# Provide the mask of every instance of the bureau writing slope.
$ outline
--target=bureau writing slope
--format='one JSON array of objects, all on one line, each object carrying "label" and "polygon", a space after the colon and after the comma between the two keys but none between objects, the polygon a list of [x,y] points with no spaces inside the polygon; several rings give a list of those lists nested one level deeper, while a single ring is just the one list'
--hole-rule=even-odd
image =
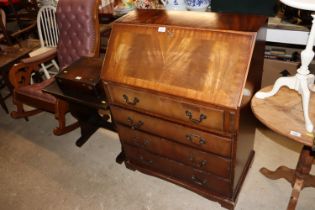
[{"label": "bureau writing slope", "polygon": [[113,118],[116,125],[126,159],[125,163],[128,168],[161,178],[186,188],[212,200],[217,201],[226,208],[233,209],[243,181],[253,158],[254,121],[248,105],[250,96],[244,96],[243,91],[246,83],[250,93],[260,87],[264,47],[264,30],[260,29],[267,20],[263,16],[245,16],[224,14],[154,10],[139,10],[130,13],[114,22],[101,74],[102,79]]}]

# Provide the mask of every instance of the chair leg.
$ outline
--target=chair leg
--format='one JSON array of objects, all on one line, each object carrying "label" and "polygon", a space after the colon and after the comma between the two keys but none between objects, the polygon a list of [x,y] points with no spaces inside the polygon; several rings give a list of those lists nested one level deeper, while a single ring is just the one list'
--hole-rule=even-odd
[{"label": "chair leg", "polygon": [[36,109],[28,111],[25,111],[23,105],[24,104],[20,102],[13,99],[13,104],[15,104],[17,108],[17,111],[12,111],[10,114],[12,118],[17,119],[21,118],[25,118],[26,121],[28,121],[28,118],[26,117],[31,116],[37,114],[43,111],[40,111],[42,110]]},{"label": "chair leg", "polygon": [[56,61],[53,59],[52,62],[57,71],[58,73],[60,69]]},{"label": "chair leg", "polygon": [[54,134],[58,136],[69,132],[79,127],[79,122],[76,122],[67,126],[66,125],[66,121],[65,116],[68,111],[68,105],[65,101],[59,100],[57,102],[55,113],[55,119],[58,120],[58,127],[56,127],[53,131]]},{"label": "chair leg", "polygon": [[51,78],[49,73],[46,67],[42,62],[41,64],[41,69],[43,72],[46,78],[46,79],[50,79]]}]

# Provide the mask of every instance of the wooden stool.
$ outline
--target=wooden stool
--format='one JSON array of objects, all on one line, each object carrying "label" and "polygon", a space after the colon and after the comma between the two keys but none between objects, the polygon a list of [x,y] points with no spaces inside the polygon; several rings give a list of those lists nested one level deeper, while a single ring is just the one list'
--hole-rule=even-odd
[{"label": "wooden stool", "polygon": [[[252,109],[255,115],[261,122],[274,131],[304,145],[301,151],[299,159],[295,170],[289,168],[285,166],[278,167],[275,171],[271,171],[265,168],[261,168],[260,172],[268,178],[273,180],[283,178],[290,182],[293,188],[287,210],[295,209],[300,191],[305,187],[315,187],[315,176],[309,174],[310,172],[314,158],[315,153],[311,150],[314,144],[314,139],[313,134],[308,133],[305,128],[303,114],[301,98],[296,91],[284,87],[274,96],[263,100],[253,97],[252,102]],[[311,94],[310,107],[310,117],[312,121],[315,121],[315,109],[311,109],[315,106],[315,96]],[[271,90],[271,86],[261,89],[265,92]]]}]

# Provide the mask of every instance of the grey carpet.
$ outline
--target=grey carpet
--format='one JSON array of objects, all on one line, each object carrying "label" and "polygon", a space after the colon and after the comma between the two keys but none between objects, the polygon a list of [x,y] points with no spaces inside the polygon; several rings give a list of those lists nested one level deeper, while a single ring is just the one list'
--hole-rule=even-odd
[{"label": "grey carpet", "polygon": [[[0,210],[7,210],[82,210],[206,210],[216,210],[223,209],[218,203],[210,201],[192,192],[157,178],[126,169],[124,165],[120,165],[115,162],[116,155],[120,153],[120,144],[116,134],[100,128],[83,147],[79,148],[75,146],[75,140],[79,135],[79,129],[61,137],[57,137],[52,134],[52,130],[56,124],[53,115],[46,113],[31,117],[29,121],[12,119],[0,108]],[[293,142],[274,133],[268,129],[261,126],[256,130],[255,143],[256,157],[242,188],[236,208],[238,210],[276,210],[285,209],[291,192],[291,186],[283,179],[274,181],[268,180],[258,172],[262,165],[274,170],[280,165],[285,165],[294,168],[296,164],[301,145]],[[315,188],[305,188],[301,193],[297,209],[309,210],[314,209]],[[8,102],[10,110],[14,108],[10,103],[11,98]]]}]

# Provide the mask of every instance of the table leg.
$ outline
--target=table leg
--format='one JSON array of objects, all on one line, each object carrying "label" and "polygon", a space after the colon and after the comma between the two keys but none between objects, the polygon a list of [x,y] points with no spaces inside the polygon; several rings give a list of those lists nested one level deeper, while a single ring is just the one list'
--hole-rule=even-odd
[{"label": "table leg", "polygon": [[287,210],[291,210],[295,209],[300,192],[304,187],[315,187],[315,176],[310,175],[310,173],[312,165],[314,158],[314,154],[309,146],[304,146],[300,154],[299,161],[298,161],[295,173],[295,180],[292,191],[290,199]]},{"label": "table leg", "polygon": [[302,179],[297,178],[295,181],[291,194],[291,195],[287,209],[288,210],[294,210],[296,207],[298,198],[299,198],[300,191],[302,190],[304,182],[304,180]]},{"label": "table leg", "polygon": [[310,172],[314,158],[314,153],[309,146],[304,146],[300,154],[296,169],[295,170],[287,168],[288,167],[282,166],[278,167],[275,171],[271,171],[265,168],[261,168],[260,171],[266,177],[273,180],[283,178],[287,180],[293,187],[289,203],[287,209],[291,210],[295,209],[300,192],[304,187],[315,187],[315,176],[311,175],[310,176]]},{"label": "table leg", "polygon": [[69,104],[69,108],[72,115],[78,120],[80,127],[81,131],[81,135],[79,139],[76,142],[76,146],[80,147],[85,143],[87,142],[91,135],[93,135],[98,128],[105,128],[109,130],[115,131],[115,128],[113,124],[114,123],[108,122],[109,117],[108,115],[102,116],[99,114],[97,109],[95,108],[88,107],[84,105],[79,104],[79,103],[72,102],[70,103]]},{"label": "table leg", "polygon": [[90,123],[87,123],[84,121],[79,120],[79,124],[81,129],[81,134],[80,138],[75,142],[76,146],[80,147],[85,143],[87,142],[90,137],[94,134],[99,127],[100,126],[96,126]]}]

